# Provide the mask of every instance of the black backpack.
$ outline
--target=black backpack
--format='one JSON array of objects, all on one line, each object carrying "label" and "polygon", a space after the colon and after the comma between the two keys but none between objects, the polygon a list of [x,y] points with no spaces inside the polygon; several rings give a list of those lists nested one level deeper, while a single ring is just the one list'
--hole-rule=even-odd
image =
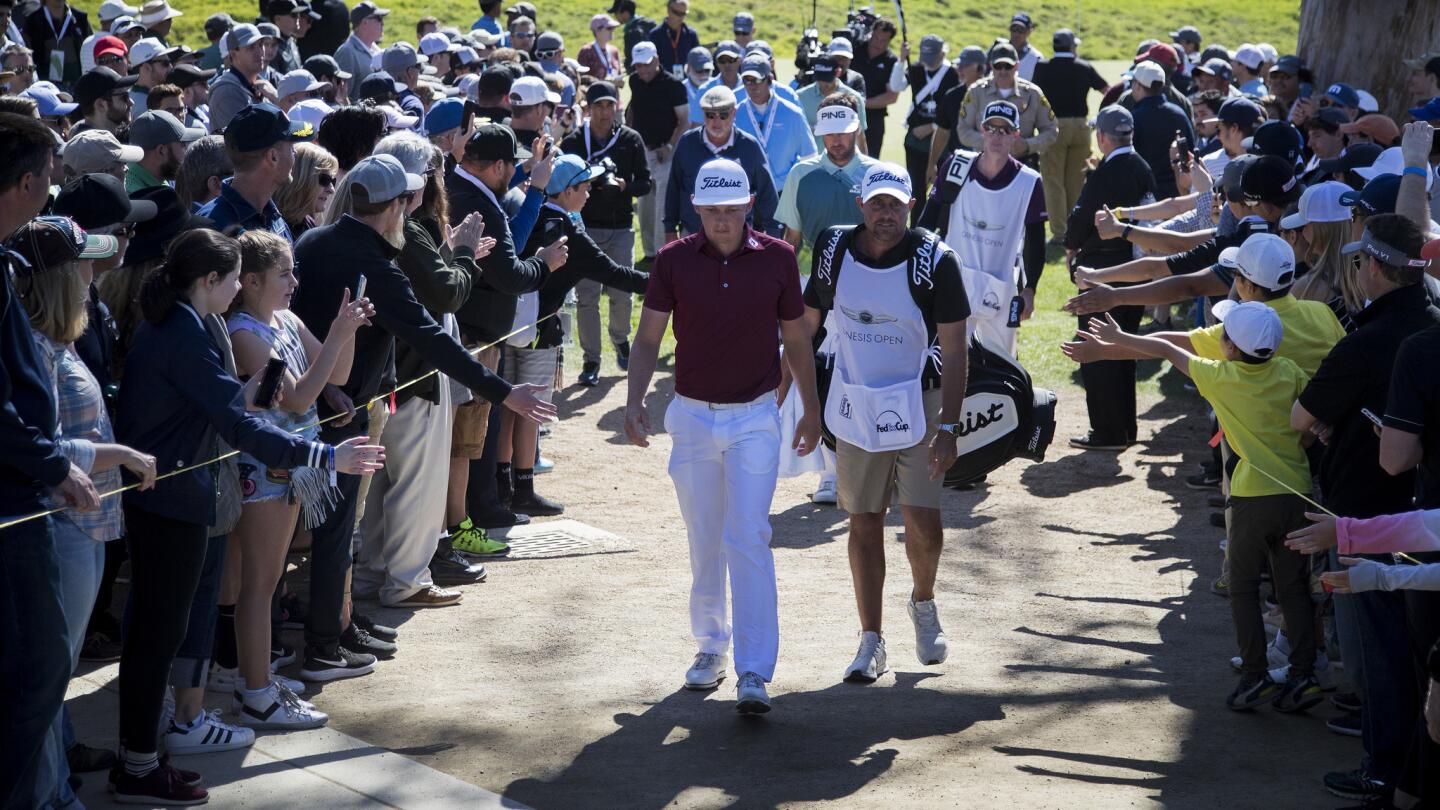
[{"label": "black backpack", "polygon": [[[960,453],[944,479],[949,487],[972,483],[1016,457],[1041,462],[1054,435],[1057,395],[1051,390],[1035,388],[1027,371],[1005,353],[976,335],[972,335],[968,347],[968,367],[966,397],[958,423],[963,426],[956,442]],[[923,244],[910,259],[909,288],[918,308],[929,312],[935,290],[928,277],[945,249],[937,235],[921,229]],[[830,279],[828,288],[818,288],[822,313],[834,307],[825,290],[836,288],[836,277],[854,228],[833,228],[818,247],[816,273]],[[816,374],[822,411],[822,441],[833,451],[836,439],[824,422],[824,407],[833,370],[833,356],[816,353]],[[824,337],[823,327],[815,338],[817,348]]]}]

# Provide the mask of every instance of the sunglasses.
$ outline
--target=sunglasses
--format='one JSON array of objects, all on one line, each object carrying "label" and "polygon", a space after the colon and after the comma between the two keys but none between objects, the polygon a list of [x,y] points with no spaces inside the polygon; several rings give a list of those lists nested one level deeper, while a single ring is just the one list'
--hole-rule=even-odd
[{"label": "sunglasses", "polygon": [[417,192],[411,191],[407,191],[398,195],[397,199],[399,199],[406,203],[407,205],[413,201]]},{"label": "sunglasses", "polygon": [[119,55],[111,54],[99,58],[97,61],[97,65],[104,66],[109,66],[121,63],[125,57]]},{"label": "sunglasses", "polygon": [[516,32],[511,34],[511,39],[534,39],[537,35],[532,32]]},{"label": "sunglasses", "polygon": [[719,57],[714,60],[717,65],[723,65],[737,63],[740,61],[736,56],[725,56]]},{"label": "sunglasses", "polygon": [[732,111],[705,111],[705,115],[706,119],[715,120],[728,120],[732,115]]},{"label": "sunglasses", "polygon": [[321,173],[317,175],[317,184],[323,189],[330,189],[334,187],[336,183],[336,176],[326,173]]},{"label": "sunglasses", "polygon": [[35,74],[36,70],[36,66],[32,65],[16,68],[13,72],[19,75]]},{"label": "sunglasses", "polygon": [[752,76],[745,76],[742,81],[746,85],[760,85],[766,83],[769,79],[763,79]]},{"label": "sunglasses", "polygon": [[679,9],[675,7],[670,7],[666,10],[672,15],[683,18],[688,15],[688,10]]},{"label": "sunglasses", "polygon": [[1010,64],[995,64],[991,66],[993,71],[1002,72],[1010,72],[1015,70],[1017,66]]},{"label": "sunglasses", "polygon": [[1013,127],[1006,125],[995,125],[987,124],[982,127],[986,133],[1000,135],[1011,135],[1015,134],[1017,130]]}]

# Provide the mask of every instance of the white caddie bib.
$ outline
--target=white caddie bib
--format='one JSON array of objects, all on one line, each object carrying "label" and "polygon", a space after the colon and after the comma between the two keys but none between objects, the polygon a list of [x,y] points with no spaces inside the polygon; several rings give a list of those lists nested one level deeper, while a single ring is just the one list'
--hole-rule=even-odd
[{"label": "white caddie bib", "polygon": [[1017,176],[1003,189],[991,190],[976,182],[965,183],[951,208],[945,242],[956,251],[972,312],[972,319],[979,321],[999,319],[996,326],[1005,327],[1009,320],[1011,302],[1023,282],[1022,250],[1026,226],[1025,217],[1039,174],[1023,164]]}]

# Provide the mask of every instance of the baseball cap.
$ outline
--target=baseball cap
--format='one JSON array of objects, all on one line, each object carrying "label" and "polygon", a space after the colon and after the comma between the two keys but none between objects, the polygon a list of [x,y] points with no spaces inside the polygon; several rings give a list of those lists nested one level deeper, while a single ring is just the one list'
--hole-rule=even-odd
[{"label": "baseball cap", "polygon": [[224,35],[235,23],[232,17],[228,13],[221,12],[209,15],[202,26],[208,39],[217,39]]},{"label": "baseball cap", "polygon": [[145,27],[138,19],[127,15],[112,20],[108,32],[116,37],[137,29],[144,31]]},{"label": "baseball cap", "polygon": [[1419,70],[1440,75],[1440,53],[1432,52],[1427,52],[1418,57],[1405,60],[1405,65],[1412,70]]},{"label": "baseball cap", "polygon": [[1281,203],[1295,191],[1298,183],[1298,177],[1294,174],[1294,162],[1272,155],[1260,156],[1243,170],[1240,186],[1246,202],[1260,202]]},{"label": "baseball cap", "polygon": [[227,147],[242,153],[266,149],[282,141],[297,142],[311,140],[316,130],[306,122],[291,122],[286,113],[268,102],[250,105],[237,112],[225,128],[223,134]]},{"label": "baseball cap", "polygon": [[1172,71],[1179,67],[1180,57],[1173,45],[1157,42],[1146,51],[1143,59],[1155,62],[1168,71]]},{"label": "baseball cap", "polygon": [[1340,201],[1343,205],[1359,208],[1364,216],[1373,216],[1379,214],[1394,213],[1402,176],[1398,174],[1382,174],[1368,181],[1360,191],[1349,190],[1341,196]]},{"label": "baseball cap", "polygon": [[446,98],[433,103],[426,113],[424,121],[425,133],[432,136],[459,128],[463,122],[465,102],[458,98]]},{"label": "baseball cap", "polygon": [[425,185],[425,178],[420,175],[407,173],[398,159],[388,154],[370,155],[357,162],[347,175],[347,180],[355,187],[362,188],[369,202],[384,202],[392,200],[407,192],[421,191]]},{"label": "baseball cap", "polygon": [[887,162],[878,162],[867,170],[861,182],[861,192],[862,202],[867,202],[875,196],[881,194],[886,194],[907,203],[913,199],[913,190],[908,172],[902,167],[896,164]]},{"label": "baseball cap", "polygon": [[635,0],[613,0],[612,4],[608,10],[609,14],[615,14],[625,12],[635,13],[637,6]]},{"label": "baseball cap", "polygon": [[769,43],[763,40],[754,40],[745,46],[745,55],[748,56],[756,53],[760,53],[770,59],[774,59],[774,52]]},{"label": "baseball cap", "polygon": [[129,199],[122,181],[108,173],[90,173],[77,177],[65,185],[56,197],[53,209],[54,213],[72,218],[83,228],[97,229],[117,224],[147,221],[156,215],[156,206],[152,202]]},{"label": "baseball cap", "polygon": [[761,80],[769,79],[771,75],[771,67],[769,59],[762,54],[752,54],[746,56],[742,61],[739,75],[742,79],[748,76],[753,76]]},{"label": "baseball cap", "polygon": [[1395,121],[1388,116],[1376,112],[1359,116],[1354,122],[1344,125],[1340,129],[1341,134],[1351,134],[1360,133],[1366,135],[1379,144],[1382,149],[1397,140],[1400,136],[1400,130]]},{"label": "baseball cap", "polygon": [[1337,134],[1343,126],[1350,123],[1350,116],[1340,106],[1331,106],[1316,109],[1305,121],[1303,128],[1307,131],[1313,127],[1320,127]]},{"label": "baseball cap", "polygon": [[1281,219],[1280,226],[1288,230],[1298,229],[1309,223],[1340,222],[1351,220],[1351,210],[1341,202],[1342,196],[1351,191],[1350,187],[1343,183],[1335,181],[1325,181],[1307,187],[1301,195],[1296,212]]},{"label": "baseball cap", "polygon": [[80,77],[73,86],[73,96],[82,108],[91,105],[95,100],[106,97],[116,90],[132,87],[138,80],[138,76],[131,75],[123,77],[110,68],[101,66],[92,69]]},{"label": "baseball cap", "polygon": [[1253,135],[1242,142],[1242,146],[1250,153],[1258,155],[1272,155],[1288,160],[1293,164],[1300,161],[1304,146],[1304,137],[1296,127],[1287,121],[1272,120],[1265,123],[1256,129]]},{"label": "baseball cap", "polygon": [[732,57],[737,61],[743,59],[745,52],[743,48],[734,40],[721,40],[716,46],[714,53],[714,58],[718,62],[722,56]]},{"label": "baseball cap", "polygon": [[1133,80],[1144,88],[1151,89],[1158,84],[1165,84],[1166,76],[1164,69],[1157,63],[1148,59],[1137,64],[1132,71]]},{"label": "baseball cap", "polygon": [[827,55],[819,58],[814,61],[812,68],[813,75],[816,81],[830,82],[835,80],[838,72],[838,66],[832,57]]},{"label": "baseball cap", "polygon": [[1296,55],[1286,55],[1279,58],[1271,69],[1271,73],[1280,73],[1293,76],[1298,76],[1305,68],[1303,60]]},{"label": "baseball cap", "polygon": [[1222,103],[1214,118],[1206,119],[1200,123],[1227,123],[1240,126],[1253,126],[1266,119],[1263,109],[1251,99],[1238,97],[1228,99]]},{"label": "baseball cap", "polygon": [[531,106],[546,102],[559,105],[562,97],[548,88],[543,79],[533,76],[523,76],[512,83],[509,93],[509,100],[512,106]]},{"label": "baseball cap", "polygon": [[1263,359],[1271,357],[1280,346],[1283,336],[1283,325],[1278,313],[1271,307],[1259,301],[1240,302],[1227,299],[1216,304],[1212,309],[1215,318],[1224,324],[1224,334],[1246,355]]},{"label": "baseball cap", "polygon": [[647,64],[658,61],[658,50],[654,44],[648,41],[641,41],[634,46],[631,56],[631,65]]},{"label": "baseball cap", "polygon": [[464,151],[464,158],[478,160],[495,160],[516,161],[525,160],[531,157],[531,153],[518,145],[514,132],[508,127],[495,123],[478,124],[474,133],[466,144]]},{"label": "baseball cap", "polygon": [[947,47],[943,38],[934,34],[925,34],[921,40],[919,50],[919,60],[928,65],[934,65],[944,57]]},{"label": "baseball cap", "polygon": [[74,136],[66,143],[62,157],[64,166],[75,174],[85,174],[104,171],[117,162],[138,163],[144,156],[144,150],[136,146],[121,144],[111,132],[100,130],[87,130]]},{"label": "baseball cap", "polygon": [[534,51],[538,54],[543,53],[557,51],[564,49],[564,43],[563,38],[559,33],[552,31],[546,31],[539,34],[535,41]]},{"label": "baseball cap", "polygon": [[1171,31],[1169,35],[1174,42],[1183,43],[1193,43],[1198,47],[1202,42],[1202,38],[1199,31],[1196,27],[1187,25],[1181,27],[1175,31]]},{"label": "baseball cap", "polygon": [[1296,265],[1293,249],[1285,239],[1273,233],[1253,233],[1239,246],[1227,248],[1221,251],[1217,262],[1224,267],[1235,270],[1238,274],[1260,287],[1273,292],[1291,287],[1295,279]]},{"label": "baseball cap", "polygon": [[1275,46],[1267,42],[1261,42],[1256,44],[1256,48],[1261,52],[1265,62],[1273,65],[1280,55]]},{"label": "baseball cap", "polygon": [[93,55],[96,60],[111,54],[122,56],[128,56],[129,49],[125,42],[114,35],[103,35],[97,37],[92,46]]},{"label": "baseball cap", "polygon": [[131,125],[129,141],[131,145],[147,151],[156,147],[172,143],[191,143],[206,135],[206,130],[198,128],[187,128],[173,114],[160,110],[149,110],[136,118]]},{"label": "baseball cap", "polygon": [[711,87],[702,94],[698,102],[701,109],[707,111],[733,109],[738,105],[735,93],[722,85],[717,85]]},{"label": "baseball cap", "polygon": [[247,47],[265,38],[257,26],[247,23],[233,25],[224,38],[226,50],[232,52]]},{"label": "baseball cap", "polygon": [[1101,109],[1096,118],[1096,129],[1110,137],[1129,135],[1134,133],[1134,122],[1132,113],[1126,108],[1118,104],[1111,104]]},{"label": "baseball cap", "polygon": [[590,21],[590,30],[594,31],[603,28],[616,28],[621,24],[607,13],[600,13],[593,16]]},{"label": "baseball cap", "polygon": [[169,71],[165,79],[166,83],[173,84],[183,89],[198,83],[207,82],[218,72],[212,69],[201,69],[194,65],[188,64],[179,64]]},{"label": "baseball cap", "polygon": [[370,17],[383,17],[389,14],[391,10],[378,7],[377,5],[369,0],[363,0],[351,9],[350,14],[351,27]]},{"label": "baseball cap", "polygon": [[353,75],[341,69],[332,55],[318,54],[305,59],[304,68],[315,76],[333,76],[342,80],[351,79]]},{"label": "baseball cap", "polygon": [[[1401,146],[1395,146],[1383,150],[1375,161],[1371,165],[1354,169],[1357,174],[1368,181],[1383,174],[1391,174],[1400,175],[1404,173],[1405,163]],[[1433,173],[1429,173],[1430,178],[1427,182],[1427,189],[1434,179]]]},{"label": "baseball cap", "polygon": [[999,119],[1003,120],[1018,131],[1020,120],[1018,108],[1010,102],[1002,100],[990,102],[985,108],[981,120],[982,125],[993,119]]},{"label": "baseball cap", "polygon": [[1415,119],[1419,121],[1431,121],[1440,120],[1440,97],[1435,97],[1428,100],[1423,104],[1408,110],[1409,114]]},{"label": "baseball cap", "polygon": [[17,274],[24,276],[32,276],[53,269],[75,260],[113,257],[119,250],[118,239],[113,236],[89,235],[70,218],[62,216],[40,216],[26,223],[11,239],[8,246],[23,258],[25,266],[17,268]]},{"label": "baseball cap", "polygon": [[391,45],[384,50],[381,59],[381,69],[399,80],[409,68],[425,65],[424,61],[414,47],[408,43],[400,42]]},{"label": "baseball cap", "polygon": [[438,32],[431,32],[422,37],[419,44],[419,50],[422,55],[429,56],[444,52],[453,52],[462,46],[451,42],[447,36]]},{"label": "baseball cap", "polygon": [[1052,44],[1054,49],[1058,51],[1073,52],[1080,43],[1081,45],[1081,39],[1076,36],[1072,30],[1063,28],[1055,31],[1052,37]]},{"label": "baseball cap", "polygon": [[1375,143],[1355,143],[1347,147],[1341,155],[1335,158],[1320,160],[1315,167],[1325,174],[1343,173],[1370,166],[1378,159],[1385,148]]},{"label": "baseball cap", "polygon": [[45,118],[52,118],[66,116],[71,114],[78,110],[80,105],[76,103],[63,101],[54,86],[47,82],[36,82],[19,95],[31,99],[36,103],[40,117]]},{"label": "baseball cap", "polygon": [[505,67],[492,66],[483,71],[480,75],[477,87],[477,93],[486,97],[507,96],[514,80],[514,75]]},{"label": "baseball cap", "polygon": [[1018,54],[1014,47],[1008,42],[1001,42],[992,46],[988,54],[988,61],[991,66],[1008,65],[1012,67],[1018,64]]},{"label": "baseball cap", "polygon": [[1013,27],[1018,25],[1027,28],[1033,28],[1033,23],[1032,18],[1026,12],[1017,12],[1011,17],[1010,26]]},{"label": "baseball cap", "polygon": [[1262,63],[1265,61],[1263,52],[1255,45],[1248,43],[1243,43],[1235,52],[1232,56],[1233,61],[1245,66],[1252,71],[1258,70]]},{"label": "baseball cap", "polygon": [[281,33],[277,25],[271,22],[260,22],[255,25],[260,33],[262,38],[269,38],[273,40],[277,40],[281,39]]},{"label": "baseball cap", "polygon": [[822,136],[834,134],[846,134],[858,131],[860,127],[858,115],[854,110],[842,105],[832,105],[820,108],[817,112],[817,121],[813,131],[816,136]]},{"label": "baseball cap", "polygon": [[387,102],[405,87],[395,81],[391,75],[382,71],[377,71],[365,77],[358,86],[355,93],[356,97],[362,100],[367,99],[378,102]]},{"label": "baseball cap", "polygon": [[702,46],[696,46],[688,52],[686,59],[688,69],[693,72],[703,72],[713,70],[713,62],[709,50]]},{"label": "baseball cap", "polygon": [[619,98],[619,94],[616,87],[611,82],[603,80],[592,82],[586,90],[586,100],[588,104],[593,104],[602,100],[609,100],[618,104]]},{"label": "baseball cap", "polygon": [[101,3],[97,12],[98,19],[108,21],[121,16],[133,16],[139,13],[140,9],[137,7],[127,5],[119,0],[106,0]]},{"label": "baseball cap", "polygon": [[1323,97],[1344,107],[1359,108],[1361,101],[1358,91],[1349,85],[1342,83],[1334,83],[1327,88]]},{"label": "baseball cap", "polygon": [[827,44],[826,53],[831,56],[836,56],[849,58],[853,58],[854,54],[854,50],[853,45],[849,39],[845,37],[835,37]]},{"label": "baseball cap", "polygon": [[267,9],[269,17],[304,14],[315,20],[321,19],[320,15],[313,11],[310,5],[302,0],[272,0]]},{"label": "baseball cap", "polygon": [[1241,181],[1245,169],[1257,160],[1256,156],[1244,154],[1231,159],[1225,166],[1214,190],[1217,194],[1222,194],[1226,202],[1244,202],[1244,196],[1241,186]]},{"label": "baseball cap", "polygon": [[753,33],[755,25],[755,20],[752,13],[744,11],[735,13],[732,23],[732,32],[740,34],[748,34]]},{"label": "baseball cap", "polygon": [[296,93],[311,92],[325,89],[331,86],[329,82],[320,81],[316,79],[314,75],[307,70],[298,69],[286,74],[279,81],[276,92],[280,98]]},{"label": "baseball cap", "polygon": [[1233,79],[1233,72],[1228,61],[1217,57],[1205,60],[1200,64],[1195,66],[1192,70],[1223,79],[1228,82]]},{"label": "baseball cap", "polygon": [[955,61],[956,66],[959,67],[970,65],[975,65],[983,67],[988,66],[988,58],[984,50],[977,46],[972,45],[963,47]]},{"label": "baseball cap", "polygon": [[304,99],[291,106],[287,114],[292,123],[297,122],[307,124],[317,131],[324,119],[333,112],[332,107],[322,99]]},{"label": "baseball cap", "polygon": [[1145,39],[1138,45],[1135,54],[1135,61],[1141,60],[1155,44],[1159,44],[1159,39]]},{"label": "baseball cap", "polygon": [[1366,227],[1358,241],[1344,244],[1341,251],[1347,253],[1360,252],[1373,257],[1384,264],[1395,267],[1426,267],[1429,263],[1427,259],[1422,257],[1412,257],[1376,237]]},{"label": "baseball cap", "polygon": [[121,264],[127,266],[136,266],[163,256],[168,245],[180,232],[202,228],[213,228],[214,223],[210,219],[193,215],[187,205],[181,203],[175,190],[166,184],[140,190],[135,193],[134,201],[148,203],[157,209],[156,216],[139,224],[130,239]]},{"label": "baseball cap", "polygon": [[569,188],[596,179],[607,171],[601,166],[591,166],[583,159],[576,155],[566,154],[555,159],[550,178],[544,189],[546,196],[554,196]]},{"label": "baseball cap", "polygon": [[456,82],[455,89],[459,91],[459,96],[471,100],[478,100],[478,89],[481,79],[480,75],[471,73],[460,77]]},{"label": "baseball cap", "polygon": [[702,165],[696,177],[692,202],[695,207],[740,205],[749,203],[751,195],[748,177],[739,163],[726,159],[713,159]]},{"label": "baseball cap", "polygon": [[518,2],[506,9],[507,14],[515,16],[526,16],[533,20],[537,19],[537,11],[535,6],[528,2]]}]

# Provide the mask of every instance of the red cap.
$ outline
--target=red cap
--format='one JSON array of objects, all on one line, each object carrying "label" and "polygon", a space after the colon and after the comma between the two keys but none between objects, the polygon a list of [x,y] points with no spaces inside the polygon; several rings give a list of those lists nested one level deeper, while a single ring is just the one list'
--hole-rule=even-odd
[{"label": "red cap", "polygon": [[1421,258],[1432,261],[1440,259],[1440,239],[1432,239],[1423,246],[1421,252]]},{"label": "red cap", "polygon": [[128,56],[128,49],[124,42],[117,37],[106,35],[96,39],[93,48],[94,55],[96,59],[106,55],[113,54],[121,56]]},{"label": "red cap", "polygon": [[1173,71],[1179,66],[1178,56],[1174,48],[1168,45],[1161,43],[1153,46],[1147,51],[1142,59],[1137,61],[1151,60],[1159,63],[1168,69]]}]

